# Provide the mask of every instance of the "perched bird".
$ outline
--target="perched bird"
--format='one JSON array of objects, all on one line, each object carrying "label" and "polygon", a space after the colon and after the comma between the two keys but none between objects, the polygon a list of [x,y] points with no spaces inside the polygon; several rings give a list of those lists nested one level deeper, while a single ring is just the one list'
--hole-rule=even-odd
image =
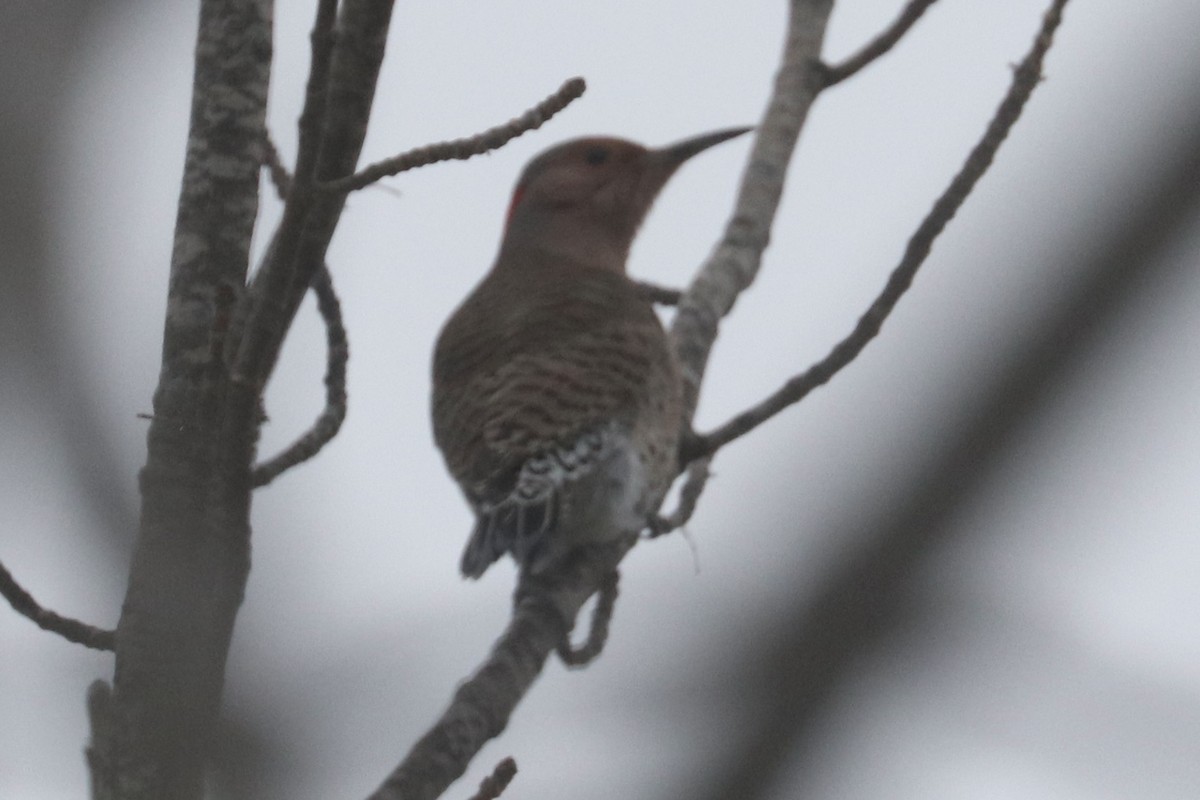
[{"label": "perched bird", "polygon": [[677,452],[682,423],[678,365],[654,310],[626,274],[626,261],[636,231],[665,182],[683,162],[699,152],[749,130],[737,129],[708,134],[655,150],[616,138],[583,138],[563,143],[540,154],[526,166],[513,192],[499,254],[490,271],[452,315],[439,335],[434,356],[432,414],[436,443],[478,518],[461,561],[462,574],[475,578],[508,551],[523,569],[541,572],[579,546],[641,531],[677,473]]}]

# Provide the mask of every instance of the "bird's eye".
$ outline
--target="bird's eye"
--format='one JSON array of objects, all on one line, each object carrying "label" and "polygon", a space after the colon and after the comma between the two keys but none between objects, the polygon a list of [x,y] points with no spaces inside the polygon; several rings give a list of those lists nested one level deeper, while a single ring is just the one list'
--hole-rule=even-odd
[{"label": "bird's eye", "polygon": [[587,150],[585,157],[586,162],[591,165],[599,165],[605,163],[609,156],[608,150],[602,147],[594,147]]}]

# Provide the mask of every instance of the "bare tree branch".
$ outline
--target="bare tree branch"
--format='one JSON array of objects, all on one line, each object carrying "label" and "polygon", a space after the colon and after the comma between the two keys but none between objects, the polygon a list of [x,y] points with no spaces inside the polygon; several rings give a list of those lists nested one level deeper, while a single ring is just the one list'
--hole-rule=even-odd
[{"label": "bare tree branch", "polygon": [[110,651],[114,650],[114,632],[89,625],[74,619],[62,616],[51,610],[42,607],[16,580],[4,565],[0,562],[0,594],[7,600],[14,610],[33,621],[36,625],[44,630],[57,634],[67,640],[97,650]]},{"label": "bare tree branch", "polygon": [[516,592],[513,615],[506,632],[496,642],[488,658],[471,677],[459,687],[443,716],[414,746],[385,782],[370,796],[370,800],[434,800],[465,771],[471,759],[486,742],[503,731],[516,705],[529,689],[550,653],[555,651],[569,633],[575,619],[586,600],[604,585],[635,541],[630,539],[581,551],[548,575],[522,575]]},{"label": "bare tree branch", "polygon": [[495,800],[500,797],[517,773],[517,764],[511,757],[506,757],[497,764],[492,774],[482,781],[479,790],[469,800]]},{"label": "bare tree branch", "polygon": [[337,192],[349,192],[364,188],[383,178],[413,169],[448,160],[464,160],[499,148],[518,136],[538,128],[583,94],[586,88],[584,79],[576,77],[567,81],[554,93],[521,115],[499,126],[494,127],[474,136],[424,146],[373,164],[350,176],[326,182],[321,185],[322,189]]},{"label": "bare tree branch", "polygon": [[108,724],[93,728],[90,763],[96,799],[200,798],[203,770],[222,692],[226,658],[249,567],[249,472],[257,433],[256,396],[242,410],[229,402],[237,393],[231,386],[223,352],[231,331],[231,310],[245,283],[258,198],[272,47],[272,4],[267,0],[202,0],[200,7],[189,131],[175,231],[163,337],[162,362],[148,437],[148,457],[139,477],[142,503],[139,529],[115,644],[116,663]]},{"label": "bare tree branch", "polygon": [[[964,539],[962,516],[994,477],[994,469],[1011,459],[1062,393],[1131,321],[1155,306],[1150,300],[1195,270],[1194,262],[1169,256],[1194,229],[1200,214],[1200,116],[1193,114],[1176,130],[1151,134],[1162,160],[1141,164],[1142,175],[1117,187],[1124,212],[1115,213],[1114,204],[1098,198],[1078,209],[1077,219],[1044,267],[1045,274],[1072,275],[1071,284],[1058,287],[1052,313],[997,345],[989,369],[977,371],[982,384],[959,395],[958,422],[904,469],[895,471],[894,483],[884,494],[895,500],[849,506],[823,535],[857,543],[791,608],[756,632],[739,631],[725,642],[738,647],[737,662],[721,670],[721,675],[752,678],[751,686],[765,687],[754,697],[739,691],[737,701],[752,710],[717,760],[693,776],[689,785],[658,793],[661,800],[686,797],[690,800],[757,800],[778,795],[780,776],[800,772],[821,755],[812,742],[822,734],[830,705],[836,706],[863,663],[913,628],[913,597],[919,595],[932,557],[938,559]],[[1179,98],[1183,108],[1200,109],[1200,69],[1191,68],[1190,91]]]},{"label": "bare tree branch", "polygon": [[699,437],[701,454],[711,454],[727,443],[745,434],[824,383],[854,359],[879,332],[883,323],[910,286],[917,271],[929,254],[934,241],[956,213],[992,162],[996,153],[1015,123],[1042,77],[1042,65],[1067,0],[1056,0],[1044,16],[1043,24],[1030,51],[1015,69],[1011,85],[982,137],[972,150],[963,166],[931,209],[910,239],[901,260],[890,276],[883,290],[859,320],[853,331],[835,346],[826,357],[789,381],[762,402],[735,417],[712,432]]},{"label": "bare tree branch", "polygon": [[684,526],[689,522],[696,509],[700,497],[711,475],[711,457],[687,458],[686,478],[680,492],[678,504],[675,510],[668,515],[655,517],[650,533],[651,538],[666,534]]},{"label": "bare tree branch", "polygon": [[771,224],[777,210],[788,165],[811,104],[824,85],[824,72],[819,60],[825,29],[832,7],[832,0],[792,0],[785,48],[771,98],[762,123],[757,127],[751,157],[743,176],[733,215],[721,240],[682,297],[670,331],[682,370],[686,422],[693,418],[710,351],[717,335],[719,323],[732,307],[738,295],[754,281],[768,240]]},{"label": "bare tree branch", "polygon": [[936,0],[911,0],[893,23],[859,51],[839,64],[826,66],[825,85],[828,87],[847,79],[889,51],[919,19]]},{"label": "bare tree branch", "polygon": [[289,469],[313,457],[330,441],[335,437],[345,419],[347,411],[346,370],[349,354],[347,334],[342,320],[340,303],[333,286],[331,275],[327,265],[323,265],[314,278],[313,289],[317,297],[318,309],[326,325],[327,339],[327,366],[324,381],[326,388],[326,405],[310,429],[278,455],[256,466],[251,474],[254,487],[264,486]]},{"label": "bare tree branch", "polygon": [[390,22],[393,0],[343,0],[335,28],[331,21],[338,4],[332,0],[322,0],[312,36],[312,66],[300,123],[300,140],[295,171],[288,193],[283,216],[262,269],[256,275],[243,306],[244,331],[234,363],[233,380],[250,394],[260,394],[275,366],[283,339],[305,294],[325,260],[325,254],[344,205],[345,195],[315,190],[316,184],[351,174],[361,150]]},{"label": "bare tree branch", "polygon": [[[283,452],[254,468],[252,479],[255,488],[265,485],[288,469],[313,457],[337,434],[347,414],[346,370],[349,354],[348,338],[342,319],[340,303],[333,286],[328,264],[323,264],[314,279],[313,289],[317,297],[318,309],[326,326],[327,337],[326,398],[326,406],[309,430]],[[265,163],[280,198],[286,200],[292,179],[269,135],[265,143]]]}]

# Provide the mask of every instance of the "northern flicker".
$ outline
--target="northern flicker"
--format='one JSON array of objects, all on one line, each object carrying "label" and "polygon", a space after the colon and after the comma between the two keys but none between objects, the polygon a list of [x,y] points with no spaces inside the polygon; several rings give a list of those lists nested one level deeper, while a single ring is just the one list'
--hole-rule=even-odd
[{"label": "northern flicker", "polygon": [[478,518],[461,561],[462,574],[476,579],[506,551],[524,568],[538,573],[579,546],[641,531],[677,473],[677,451],[682,422],[678,366],[656,313],[626,274],[626,261],[636,231],[662,187],[680,165],[695,154],[749,130],[737,129],[708,134],[655,150],[616,138],[586,138],[566,142],[541,153],[526,166],[513,192],[499,254],[490,271],[447,321],[439,337],[434,354],[432,414],[436,443]]}]

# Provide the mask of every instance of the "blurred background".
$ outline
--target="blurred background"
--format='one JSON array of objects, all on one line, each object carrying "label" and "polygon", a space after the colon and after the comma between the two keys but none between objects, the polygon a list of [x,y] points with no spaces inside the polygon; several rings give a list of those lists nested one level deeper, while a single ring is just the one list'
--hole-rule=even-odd
[{"label": "blurred background", "polygon": [[[521,770],[506,798],[1103,799],[1200,797],[1200,59],[1195,58],[1200,6],[1191,0],[1121,4],[1074,0],[1027,113],[876,342],[828,387],[722,452],[689,532],[639,546],[626,561],[611,639],[601,659],[581,673],[551,662],[503,736],[482,752],[450,797],[466,797],[502,756],[514,755]],[[584,98],[542,129],[489,156],[412,172],[352,197],[329,256],[350,333],[349,420],[330,448],[255,496],[254,565],[229,664],[223,742],[214,798],[359,798],[374,788],[443,707],[504,626],[515,572],[507,561],[468,584],[455,571],[470,515],[432,444],[428,421],[429,355],[440,324],[491,263],[510,186],[527,158],[567,136],[609,132],[653,144],[760,119],[777,61],[787,13],[784,2],[447,2],[398,5],[365,159],[475,132],[512,117],[577,73],[590,82]],[[0,558],[44,605],[102,626],[116,625],[138,508],[136,481],[157,372],[173,221],[185,143],[197,4],[139,1],[3,0],[0,16]],[[871,301],[919,220],[981,132],[1038,27],[1045,0],[959,0],[938,4],[892,54],[818,101],[804,132],[761,276],[721,329],[697,424],[713,427],[825,353]],[[85,797],[85,686],[111,674],[111,657],[68,644],[0,608],[0,798]],[[657,284],[684,285],[720,233],[747,152],[740,140],[705,153],[672,181],[636,244],[630,271]],[[323,331],[310,299],[302,310],[267,398],[264,458],[304,430],[322,406]],[[293,156],[313,4],[284,0],[278,6],[270,124],[285,158]],[[851,52],[890,21],[903,3],[840,1],[826,43],[831,60]],[[266,189],[259,246],[280,212]]]}]

